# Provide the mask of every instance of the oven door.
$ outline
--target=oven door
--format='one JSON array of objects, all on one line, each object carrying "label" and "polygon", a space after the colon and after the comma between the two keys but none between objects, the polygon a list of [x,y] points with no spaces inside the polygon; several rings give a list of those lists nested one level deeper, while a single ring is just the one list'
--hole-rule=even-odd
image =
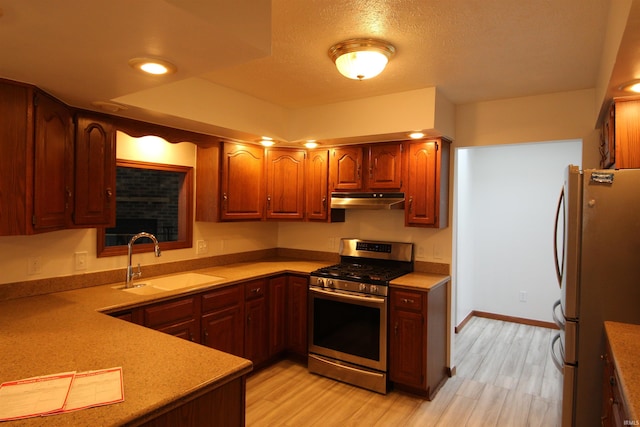
[{"label": "oven door", "polygon": [[387,368],[387,308],[386,297],[368,296],[326,290],[315,287],[309,287],[309,352],[341,361],[385,372]]}]

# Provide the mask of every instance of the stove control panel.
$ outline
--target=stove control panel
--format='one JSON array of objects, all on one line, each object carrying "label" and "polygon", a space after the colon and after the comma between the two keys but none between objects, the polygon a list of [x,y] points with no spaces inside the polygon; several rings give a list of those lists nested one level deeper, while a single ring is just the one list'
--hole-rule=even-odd
[{"label": "stove control panel", "polygon": [[387,296],[388,292],[388,287],[383,285],[377,285],[353,281],[325,278],[323,277],[311,276],[310,281],[310,286],[320,288],[327,290],[331,290],[349,292],[356,294],[382,296]]}]

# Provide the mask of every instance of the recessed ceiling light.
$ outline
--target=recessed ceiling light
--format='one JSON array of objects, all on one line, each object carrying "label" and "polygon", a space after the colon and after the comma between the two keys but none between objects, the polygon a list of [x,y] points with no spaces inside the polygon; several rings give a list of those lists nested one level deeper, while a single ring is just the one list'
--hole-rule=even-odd
[{"label": "recessed ceiling light", "polygon": [[636,93],[640,93],[640,79],[636,79],[623,84],[618,88],[621,90],[628,91]]},{"label": "recessed ceiling light", "polygon": [[112,102],[104,101],[95,101],[91,103],[91,104],[103,110],[113,113],[123,110],[126,110],[128,107],[124,105]]},{"label": "recessed ceiling light", "polygon": [[272,138],[264,136],[263,136],[260,142],[263,146],[268,147],[273,146],[275,143]]},{"label": "recessed ceiling light", "polygon": [[318,144],[316,141],[317,140],[307,140],[304,144],[305,147],[310,149],[315,148],[319,145]]},{"label": "recessed ceiling light", "polygon": [[154,58],[133,58],[128,62],[131,67],[147,74],[158,75],[164,75],[173,73],[177,71],[177,67],[173,64],[165,60]]},{"label": "recessed ceiling light", "polygon": [[409,137],[413,139],[419,139],[424,137],[426,135],[422,132],[413,132],[409,134]]}]

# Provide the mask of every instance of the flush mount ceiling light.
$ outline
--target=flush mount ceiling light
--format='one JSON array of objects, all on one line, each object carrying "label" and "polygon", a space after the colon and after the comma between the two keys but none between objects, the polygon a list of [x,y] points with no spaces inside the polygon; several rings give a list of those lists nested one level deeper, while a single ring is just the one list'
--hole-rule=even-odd
[{"label": "flush mount ceiling light", "polygon": [[154,58],[133,58],[128,62],[131,67],[135,69],[143,72],[148,74],[157,75],[163,75],[170,74],[176,72],[177,68],[175,65],[165,60]]},{"label": "flush mount ceiling light", "polygon": [[260,142],[260,144],[266,147],[269,147],[274,145],[275,143],[272,138],[264,136],[263,136]]},{"label": "flush mount ceiling light", "polygon": [[328,53],[330,57],[334,62],[339,72],[346,77],[351,79],[362,80],[368,79],[376,76],[382,72],[391,58],[395,53],[395,47],[387,42],[375,39],[364,38],[362,39],[351,39],[335,44],[330,48]]},{"label": "flush mount ceiling light", "polygon": [[631,81],[630,81],[623,84],[618,88],[621,90],[628,91],[636,93],[640,93],[640,79],[636,79]]},{"label": "flush mount ceiling light", "polygon": [[413,139],[419,139],[424,137],[425,135],[423,132],[417,131],[409,134],[409,137]]}]

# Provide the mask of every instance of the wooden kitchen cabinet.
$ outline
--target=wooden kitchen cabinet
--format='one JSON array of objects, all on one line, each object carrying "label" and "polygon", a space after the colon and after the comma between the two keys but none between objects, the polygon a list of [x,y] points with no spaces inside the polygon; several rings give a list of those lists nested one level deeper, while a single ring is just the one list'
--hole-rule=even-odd
[{"label": "wooden kitchen cabinet", "polygon": [[304,183],[305,175],[304,171],[306,151],[296,149],[279,149],[267,148],[266,153],[266,219],[303,219],[305,204],[304,194],[305,187]]},{"label": "wooden kitchen cabinet", "polygon": [[330,185],[331,191],[358,191],[363,189],[362,169],[363,165],[363,147],[358,145],[356,146],[345,146],[331,149],[329,162],[330,174]]},{"label": "wooden kitchen cabinet", "polygon": [[603,427],[612,427],[623,426],[625,421],[631,420],[632,418],[628,410],[620,382],[619,375],[613,357],[608,338],[606,338],[605,347],[605,353],[602,357],[604,364],[602,383],[602,410],[601,421]]},{"label": "wooden kitchen cabinet", "polygon": [[244,357],[252,361],[255,365],[259,365],[267,361],[269,354],[269,337],[267,296],[267,283],[265,279],[259,279],[244,283],[245,306],[244,353]]},{"label": "wooden kitchen cabinet", "polygon": [[261,220],[264,215],[264,156],[262,147],[243,144],[229,143],[225,142],[223,145],[221,187],[221,220]]},{"label": "wooden kitchen cabinet", "polygon": [[273,357],[285,351],[287,347],[287,336],[286,332],[287,318],[287,275],[283,275],[268,279],[269,288],[268,292],[269,296],[269,357]]},{"label": "wooden kitchen cabinet", "polygon": [[202,317],[201,321],[202,337],[202,344],[223,351],[242,357],[244,353],[244,318],[243,314],[244,300],[244,290],[242,286],[236,285],[205,293],[201,297]]},{"label": "wooden kitchen cabinet", "polygon": [[195,221],[199,221],[216,222],[220,220],[220,177],[221,173],[220,166],[221,150],[220,143],[210,143],[196,145],[196,180],[195,197],[196,201],[195,214]]},{"label": "wooden kitchen cabinet", "polygon": [[400,191],[402,187],[403,153],[403,142],[386,143],[371,145],[367,147],[367,169],[366,186],[368,190],[374,191],[378,190],[385,191]]},{"label": "wooden kitchen cabinet", "polygon": [[286,319],[287,347],[290,354],[302,360],[306,361],[308,353],[308,344],[307,337],[308,333],[307,326],[308,296],[308,290],[309,276],[304,276],[290,275],[287,279],[287,315]]},{"label": "wooden kitchen cabinet", "polygon": [[115,129],[112,123],[104,116],[84,112],[76,114],[75,123],[75,206],[73,214],[73,223],[77,226],[96,226],[111,227],[115,226],[116,210],[116,148]]},{"label": "wooden kitchen cabinet", "polygon": [[64,229],[72,223],[71,216],[73,208],[74,187],[73,176],[74,167],[73,150],[72,116],[67,106],[42,92],[36,91],[34,98],[35,122],[34,173],[33,228],[37,231],[50,231]]},{"label": "wooden kitchen cabinet", "polygon": [[640,168],[640,98],[632,98],[615,98],[610,108],[608,114],[603,124],[603,128],[601,146],[601,167],[607,168],[614,167],[617,169],[634,168]]},{"label": "wooden kitchen cabinet", "polygon": [[446,363],[446,334],[447,286],[443,284],[427,291],[394,288],[390,288],[389,359],[389,377],[395,387],[423,396],[431,400],[448,377]]},{"label": "wooden kitchen cabinet", "polygon": [[306,190],[305,198],[306,214],[306,219],[310,221],[337,222],[345,222],[345,209],[330,209],[329,184],[329,150],[325,149],[317,149],[308,151],[306,170],[305,188]]},{"label": "wooden kitchen cabinet", "polygon": [[198,299],[193,296],[182,298],[166,302],[155,304],[142,308],[143,325],[150,328],[182,338],[196,343],[200,342],[199,335],[199,316]]},{"label": "wooden kitchen cabinet", "polygon": [[420,226],[438,228],[445,228],[448,223],[448,197],[450,141],[441,138],[416,142],[408,142],[408,153],[405,192],[405,226]]}]

